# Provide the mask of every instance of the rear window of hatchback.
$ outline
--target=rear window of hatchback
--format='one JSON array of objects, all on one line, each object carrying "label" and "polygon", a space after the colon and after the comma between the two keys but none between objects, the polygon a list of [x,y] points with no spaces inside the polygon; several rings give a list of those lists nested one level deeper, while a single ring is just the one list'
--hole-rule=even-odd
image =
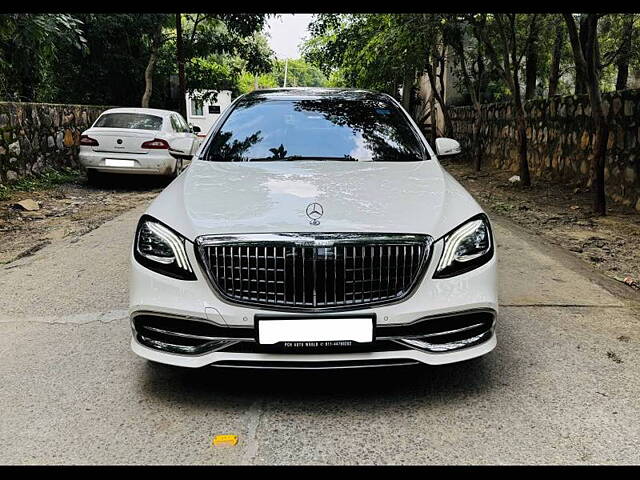
[{"label": "rear window of hatchback", "polygon": [[137,113],[106,113],[101,116],[92,127],[105,128],[118,128],[131,129],[154,130],[161,130],[163,121],[162,117],[153,115]]}]

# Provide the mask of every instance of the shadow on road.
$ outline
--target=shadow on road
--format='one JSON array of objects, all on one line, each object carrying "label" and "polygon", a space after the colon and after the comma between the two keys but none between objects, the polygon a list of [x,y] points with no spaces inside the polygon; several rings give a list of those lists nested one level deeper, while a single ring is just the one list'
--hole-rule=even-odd
[{"label": "shadow on road", "polygon": [[125,174],[102,173],[98,181],[94,184],[88,184],[85,178],[84,183],[88,189],[98,190],[121,191],[150,191],[159,189],[163,189],[170,184],[173,178],[165,176],[155,175]]},{"label": "shadow on road", "polygon": [[149,363],[142,373],[142,387],[148,395],[169,402],[204,404],[215,402],[220,406],[226,403],[231,407],[239,400],[246,401],[264,400],[308,404],[323,402],[337,406],[366,401],[400,402],[418,398],[422,400],[447,401],[453,397],[480,393],[491,388],[496,376],[491,374],[491,355],[455,364],[439,366],[414,366],[316,371],[292,370],[258,370],[209,367],[193,370]]}]

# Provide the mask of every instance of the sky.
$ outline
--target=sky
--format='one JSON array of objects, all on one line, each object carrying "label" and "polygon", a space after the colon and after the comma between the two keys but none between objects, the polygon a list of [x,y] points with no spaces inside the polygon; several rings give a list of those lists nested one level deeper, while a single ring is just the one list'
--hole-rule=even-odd
[{"label": "sky", "polygon": [[282,14],[278,17],[271,17],[268,21],[266,31],[269,35],[269,44],[274,51],[278,59],[283,59],[288,58],[293,59],[300,58],[301,55],[298,47],[304,37],[308,37],[307,27],[312,19],[312,14]]}]

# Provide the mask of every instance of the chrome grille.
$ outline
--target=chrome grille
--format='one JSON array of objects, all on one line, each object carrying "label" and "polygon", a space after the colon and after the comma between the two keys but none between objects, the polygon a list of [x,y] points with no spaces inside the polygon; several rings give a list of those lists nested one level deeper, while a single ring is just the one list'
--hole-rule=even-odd
[{"label": "chrome grille", "polygon": [[431,237],[423,235],[340,234],[256,234],[256,235],[222,236],[215,235],[199,237],[196,242],[200,259],[216,291],[223,297],[233,302],[255,305],[285,307],[296,309],[326,309],[375,304],[396,300],[406,296],[414,287],[428,260],[432,241]]}]

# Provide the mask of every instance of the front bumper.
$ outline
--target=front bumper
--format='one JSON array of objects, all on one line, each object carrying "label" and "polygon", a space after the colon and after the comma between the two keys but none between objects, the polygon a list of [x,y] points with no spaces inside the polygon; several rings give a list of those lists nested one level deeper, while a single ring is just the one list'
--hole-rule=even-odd
[{"label": "front bumper", "polygon": [[[189,259],[197,277],[197,281],[183,281],[156,273],[140,265],[132,256],[130,275],[130,312],[134,334],[131,343],[133,351],[141,357],[157,362],[186,367],[199,367],[214,365],[231,367],[296,368],[347,368],[367,366],[382,366],[421,363],[435,365],[457,362],[484,355],[496,347],[495,320],[497,315],[496,256],[481,267],[458,276],[444,279],[434,279],[433,274],[438,261],[432,260],[420,284],[411,296],[396,303],[331,313],[337,317],[347,315],[374,315],[377,331],[401,332],[371,344],[371,351],[307,353],[292,353],[266,352],[255,343],[254,324],[256,315],[277,315],[286,318],[292,312],[278,312],[228,303],[217,296],[208,283],[192,248],[186,248]],[[159,344],[141,338],[135,327],[135,318],[146,314],[203,322],[218,330],[210,337],[226,339],[227,343],[211,343],[208,350],[190,352],[168,351]],[[490,322],[469,331],[468,337],[459,332],[446,348],[402,341],[402,335],[415,339],[420,336],[407,334],[410,325],[435,319],[444,324],[442,331],[455,330],[455,318],[470,312],[487,312],[492,316]],[[433,259],[440,258],[443,246],[441,240],[433,245]],[[451,318],[451,329],[446,326],[447,318]]]},{"label": "front bumper", "polygon": [[348,368],[397,366],[419,364],[439,365],[458,362],[478,357],[487,354],[496,347],[496,336],[493,332],[486,341],[479,345],[455,351],[440,353],[433,353],[410,349],[374,352],[318,354],[304,354],[244,353],[217,351],[193,356],[173,354],[153,349],[140,344],[134,336],[131,341],[131,348],[135,354],[152,361],[183,367],[197,368],[211,365],[215,366],[241,368],[298,369],[341,369]]}]

